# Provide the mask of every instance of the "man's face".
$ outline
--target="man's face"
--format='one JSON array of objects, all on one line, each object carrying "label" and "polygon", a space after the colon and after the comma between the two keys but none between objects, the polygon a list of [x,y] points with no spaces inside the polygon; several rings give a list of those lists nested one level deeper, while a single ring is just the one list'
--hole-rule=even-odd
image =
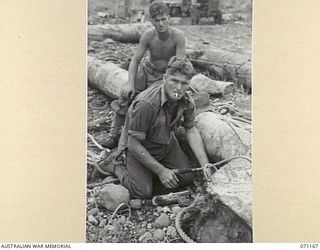
[{"label": "man's face", "polygon": [[181,99],[185,94],[189,87],[190,80],[187,77],[187,76],[180,73],[173,73],[175,74],[166,75],[164,79],[165,80],[165,84],[164,85],[166,94],[169,101],[177,101]]},{"label": "man's face", "polygon": [[169,24],[169,16],[166,14],[159,14],[161,15],[156,15],[156,17],[151,20],[154,27],[155,27],[156,31],[160,33],[165,32],[168,30]]}]

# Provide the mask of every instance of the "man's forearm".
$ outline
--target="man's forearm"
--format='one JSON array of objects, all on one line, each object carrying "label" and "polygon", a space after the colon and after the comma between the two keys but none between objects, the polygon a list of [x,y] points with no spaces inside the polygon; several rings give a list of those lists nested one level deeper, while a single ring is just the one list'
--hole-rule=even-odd
[{"label": "man's forearm", "polygon": [[128,140],[128,150],[137,160],[156,174],[159,175],[164,168],[163,165],[158,162],[141,144],[139,140],[129,135]]},{"label": "man's forearm", "polygon": [[194,127],[190,129],[186,129],[186,137],[189,143],[189,144],[193,151],[198,161],[203,168],[205,165],[205,164],[209,163],[207,155],[205,151],[202,139],[198,130]]},{"label": "man's forearm", "polygon": [[134,84],[134,80],[137,73],[138,68],[138,64],[139,64],[136,59],[137,58],[133,58],[130,63],[128,71],[128,82],[133,88]]}]

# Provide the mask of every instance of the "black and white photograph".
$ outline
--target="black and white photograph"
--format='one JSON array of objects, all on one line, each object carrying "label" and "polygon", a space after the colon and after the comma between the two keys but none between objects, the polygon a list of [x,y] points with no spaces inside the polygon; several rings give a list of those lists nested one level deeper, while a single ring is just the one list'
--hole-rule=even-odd
[{"label": "black and white photograph", "polygon": [[86,227],[86,243],[253,243],[252,180],[251,148],[252,126],[252,30],[253,0],[87,0],[87,146]]}]

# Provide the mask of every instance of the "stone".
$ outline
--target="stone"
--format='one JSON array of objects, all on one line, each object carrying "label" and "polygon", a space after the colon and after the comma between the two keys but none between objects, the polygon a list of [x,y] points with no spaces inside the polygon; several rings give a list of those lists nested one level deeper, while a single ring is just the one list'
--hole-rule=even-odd
[{"label": "stone", "polygon": [[177,232],[175,227],[171,226],[168,226],[167,230],[166,231],[166,235],[172,238],[175,238],[177,236]]},{"label": "stone", "polygon": [[157,206],[156,210],[157,210],[158,213],[161,213],[162,211],[162,207],[161,206]]},{"label": "stone", "polygon": [[107,184],[103,186],[103,188],[99,191],[98,196],[98,198],[97,203],[109,210],[114,211],[121,203],[125,203],[129,202],[130,194],[129,196],[129,191],[124,187],[120,185],[111,184]]},{"label": "stone", "polygon": [[155,220],[155,224],[154,224],[156,228],[161,228],[166,227],[170,225],[170,220],[168,215],[164,213],[163,213]]},{"label": "stone", "polygon": [[156,210],[154,213],[153,211],[153,215],[157,217],[160,215]]},{"label": "stone", "polygon": [[160,210],[165,213],[171,212],[171,210],[168,206],[165,206]]},{"label": "stone", "polygon": [[152,224],[150,223],[147,224],[147,229],[151,229],[152,228]]},{"label": "stone", "polygon": [[98,221],[96,219],[93,215],[89,215],[88,218],[89,223],[90,223],[94,225],[98,225]]},{"label": "stone", "polygon": [[182,208],[178,206],[174,206],[173,208],[172,206],[172,213],[176,215],[182,210]]},{"label": "stone", "polygon": [[94,216],[98,214],[99,213],[99,209],[97,208],[93,208],[88,211],[88,215],[93,215]]},{"label": "stone", "polygon": [[142,205],[142,200],[140,199],[133,199],[129,201],[129,204],[132,209],[141,209]]},{"label": "stone", "polygon": [[146,243],[152,239],[152,235],[151,233],[147,231],[148,232],[146,232],[142,235],[140,236],[138,240],[143,243]]},{"label": "stone", "polygon": [[176,216],[176,215],[172,213],[172,214],[169,215],[170,219],[173,220]]},{"label": "stone", "polygon": [[142,222],[141,223],[141,227],[143,228],[147,227],[147,223],[148,222],[144,221]]},{"label": "stone", "polygon": [[88,204],[92,204],[95,203],[95,199],[93,197],[89,197],[91,198],[88,198]]},{"label": "stone", "polygon": [[93,195],[96,196],[97,196],[99,192],[101,189],[101,187],[94,187],[93,190]]},{"label": "stone", "polygon": [[106,225],[107,221],[106,219],[102,219],[99,224],[99,227],[102,228]]},{"label": "stone", "polygon": [[161,241],[163,240],[165,236],[165,232],[164,231],[160,229],[156,229],[153,234],[153,237],[154,241],[159,242],[157,241]]}]

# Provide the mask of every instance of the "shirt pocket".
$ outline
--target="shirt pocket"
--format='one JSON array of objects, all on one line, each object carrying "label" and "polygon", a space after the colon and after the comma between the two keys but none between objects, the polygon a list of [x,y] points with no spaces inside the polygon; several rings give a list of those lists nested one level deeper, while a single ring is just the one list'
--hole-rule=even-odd
[{"label": "shirt pocket", "polygon": [[167,144],[170,138],[169,128],[168,127],[166,117],[163,115],[159,115],[155,120],[152,125],[149,131],[148,136],[148,140],[154,143],[165,145]]}]

